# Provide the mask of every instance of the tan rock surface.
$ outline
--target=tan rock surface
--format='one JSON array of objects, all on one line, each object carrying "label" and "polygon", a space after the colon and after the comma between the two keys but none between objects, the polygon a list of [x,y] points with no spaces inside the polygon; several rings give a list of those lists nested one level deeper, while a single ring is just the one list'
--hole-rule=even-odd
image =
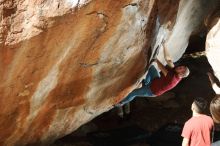
[{"label": "tan rock surface", "polygon": [[[52,141],[73,131],[83,124],[89,121],[98,115],[108,110],[117,102],[138,85],[136,84],[144,73],[144,68],[147,64],[149,58],[148,54],[150,45],[153,49],[160,43],[163,38],[167,38],[169,50],[172,50],[172,55],[175,60],[179,59],[186,47],[188,39],[191,33],[199,28],[205,16],[209,10],[209,2],[201,1],[180,1],[173,0],[165,2],[161,0],[126,0],[122,1],[104,0],[32,0],[1,0],[0,5],[1,22],[0,29],[0,144],[5,146],[33,144],[38,145]],[[160,59],[163,59],[160,54]]]},{"label": "tan rock surface", "polygon": [[219,58],[220,52],[220,18],[217,22],[209,32],[207,36],[206,43],[206,52],[208,60],[212,67],[215,73],[216,77],[220,80],[220,56]]}]

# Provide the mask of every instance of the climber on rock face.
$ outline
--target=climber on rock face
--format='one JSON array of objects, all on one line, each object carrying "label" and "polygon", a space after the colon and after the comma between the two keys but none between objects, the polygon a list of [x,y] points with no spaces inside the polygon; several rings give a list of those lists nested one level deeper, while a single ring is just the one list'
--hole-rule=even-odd
[{"label": "climber on rock face", "polygon": [[[161,95],[167,91],[172,89],[173,88],[180,82],[182,78],[184,78],[188,76],[190,72],[188,68],[189,67],[187,67],[183,65],[178,66],[174,66],[174,64],[172,60],[167,51],[166,45],[163,42],[163,47],[164,57],[167,63],[169,68],[167,68],[157,59],[152,59],[154,60],[152,64],[151,64],[145,79],[142,82],[142,87],[138,89],[133,90],[132,92],[128,94],[128,96],[121,101],[117,106],[122,106],[127,103],[128,103],[133,100],[136,96],[147,97],[155,97]],[[155,61],[156,63],[156,64],[161,71],[162,72],[161,76],[160,74],[157,70],[154,65]]]}]

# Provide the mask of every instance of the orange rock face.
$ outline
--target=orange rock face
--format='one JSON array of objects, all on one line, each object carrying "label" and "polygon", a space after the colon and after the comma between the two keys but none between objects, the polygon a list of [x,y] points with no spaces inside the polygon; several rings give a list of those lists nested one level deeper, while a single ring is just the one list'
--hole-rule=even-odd
[{"label": "orange rock face", "polygon": [[[2,17],[0,27],[0,145],[8,146],[33,144],[38,145],[48,143],[73,131],[83,124],[89,121],[98,115],[112,108],[113,105],[127,95],[131,90],[135,88],[143,75],[149,57],[148,53],[151,45],[152,51],[159,44],[164,37],[167,40],[168,46],[173,52],[173,57],[177,60],[185,50],[187,41],[192,31],[196,30],[200,25],[205,14],[208,13],[207,5],[203,5],[198,2],[186,2],[173,0],[165,3],[163,1],[147,0],[132,1],[130,0],[119,1],[107,0],[62,0],[58,1],[42,0],[4,0],[0,2],[0,13]],[[181,31],[183,38],[177,43],[176,38],[181,37],[178,30],[182,26],[186,27]],[[187,21],[183,21],[185,16],[188,16]],[[198,16],[201,16],[197,19],[191,19]],[[194,25],[189,25],[191,20]],[[162,59],[160,53],[158,58]],[[194,9],[198,11],[189,11]]]}]

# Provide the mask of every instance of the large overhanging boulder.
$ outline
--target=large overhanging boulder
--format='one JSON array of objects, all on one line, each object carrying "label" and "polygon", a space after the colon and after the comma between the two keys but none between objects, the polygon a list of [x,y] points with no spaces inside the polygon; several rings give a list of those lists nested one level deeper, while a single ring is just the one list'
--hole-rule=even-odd
[{"label": "large overhanging boulder", "polygon": [[[62,0],[58,1],[44,0],[4,0],[0,2],[1,13],[0,36],[0,144],[5,146],[34,144],[39,145],[48,143],[73,131],[83,124],[89,121],[100,114],[112,108],[112,106],[124,97],[132,90],[137,87],[143,75],[152,51],[165,39],[170,52],[175,61],[181,57],[186,48],[191,33],[196,31],[200,28],[204,19],[214,4],[206,0],[183,0],[179,1],[175,0],[168,1],[158,0],[126,0],[122,1],[116,0]],[[163,61],[162,51],[160,51],[159,58]]]}]

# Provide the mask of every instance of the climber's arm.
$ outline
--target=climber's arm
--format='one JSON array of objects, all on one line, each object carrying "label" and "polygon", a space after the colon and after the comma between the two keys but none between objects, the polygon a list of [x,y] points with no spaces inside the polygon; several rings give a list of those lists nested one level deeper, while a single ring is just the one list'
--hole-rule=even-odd
[{"label": "climber's arm", "polygon": [[162,63],[157,59],[156,58],[156,62],[159,68],[165,77],[168,73],[168,71]]},{"label": "climber's arm", "polygon": [[166,43],[162,43],[164,52],[164,56],[165,60],[167,63],[167,64],[170,68],[174,68],[175,67],[173,61],[170,56],[167,50],[167,48],[165,44]]}]

